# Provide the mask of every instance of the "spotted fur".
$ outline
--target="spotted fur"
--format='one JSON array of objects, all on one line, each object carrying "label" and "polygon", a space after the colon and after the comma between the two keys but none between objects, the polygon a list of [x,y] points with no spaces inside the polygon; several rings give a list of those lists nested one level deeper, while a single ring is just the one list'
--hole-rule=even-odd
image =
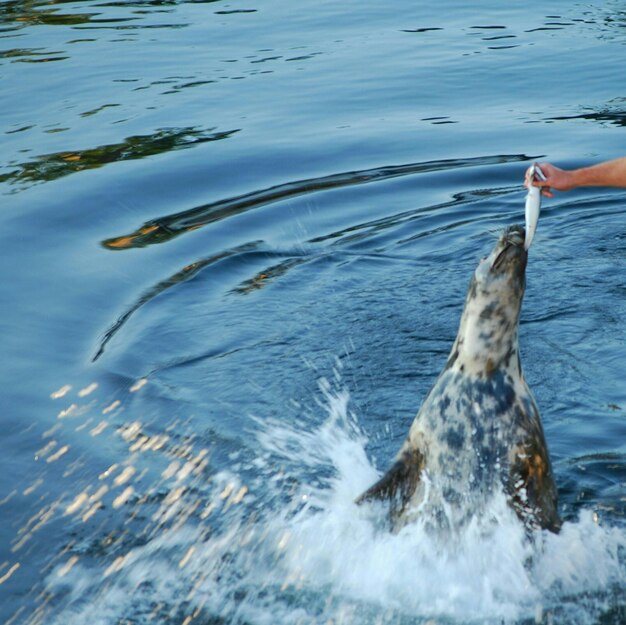
[{"label": "spotted fur", "polygon": [[392,525],[396,530],[420,515],[437,528],[459,528],[476,514],[495,491],[504,489],[511,506],[529,529],[540,527],[557,532],[561,524],[557,508],[557,494],[537,405],[522,373],[518,344],[519,315],[524,292],[527,255],[524,245],[525,233],[521,226],[511,226],[502,235],[491,254],[480,262],[471,280],[457,336],[446,364],[417,414],[394,464],[385,476],[359,497],[358,503],[372,499],[389,500]]}]

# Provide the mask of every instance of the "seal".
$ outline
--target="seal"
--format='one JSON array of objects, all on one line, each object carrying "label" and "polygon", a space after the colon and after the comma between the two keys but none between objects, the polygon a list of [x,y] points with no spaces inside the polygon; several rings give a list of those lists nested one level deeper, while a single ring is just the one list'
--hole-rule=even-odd
[{"label": "seal", "polygon": [[504,492],[510,504],[529,531],[540,528],[558,532],[561,525],[557,507],[557,493],[539,413],[535,400],[523,376],[518,345],[519,316],[525,288],[525,273],[528,255],[524,243],[526,237],[524,227],[514,225],[506,229],[489,256],[481,260],[471,279],[457,335],[446,364],[422,405],[390,470],[356,500],[358,504],[377,499],[388,501],[392,528],[396,531],[419,516],[436,529],[456,530],[464,526],[498,492]]}]

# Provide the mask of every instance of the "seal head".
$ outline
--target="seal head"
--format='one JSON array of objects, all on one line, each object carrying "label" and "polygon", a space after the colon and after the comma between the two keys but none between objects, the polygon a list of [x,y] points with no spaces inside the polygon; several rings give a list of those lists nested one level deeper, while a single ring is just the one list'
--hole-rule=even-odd
[{"label": "seal head", "polygon": [[561,523],[557,511],[557,495],[537,405],[523,377],[518,345],[519,316],[524,293],[527,252],[524,246],[525,230],[516,225],[506,229],[489,256],[481,260],[471,279],[457,336],[446,364],[418,412],[393,466],[381,479],[358,498],[357,503],[375,499],[389,501],[392,526],[396,530],[419,516],[437,529],[457,530],[483,509],[494,493],[504,491],[511,506],[529,529],[540,527],[558,531]]},{"label": "seal head", "polygon": [[518,338],[517,333],[520,311],[525,288],[525,272],[528,255],[523,246],[524,230],[519,226],[511,226],[502,235],[491,254],[481,260],[472,277],[466,298],[465,305],[458,332],[447,366],[451,367],[460,359],[459,370],[476,375],[483,374],[489,376],[494,370],[503,366],[508,368],[517,353]]}]

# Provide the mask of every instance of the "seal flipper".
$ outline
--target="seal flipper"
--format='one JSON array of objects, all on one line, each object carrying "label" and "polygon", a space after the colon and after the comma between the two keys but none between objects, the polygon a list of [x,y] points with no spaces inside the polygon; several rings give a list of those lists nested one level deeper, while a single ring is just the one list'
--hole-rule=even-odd
[{"label": "seal flipper", "polygon": [[385,475],[357,498],[355,502],[357,505],[376,499],[390,502],[390,513],[391,519],[398,518],[412,498],[419,482],[424,460],[423,455],[417,450],[405,450]]},{"label": "seal flipper", "polygon": [[510,472],[508,489],[511,500],[511,504],[518,516],[529,529],[540,527],[555,533],[559,532],[562,524],[557,507],[557,490],[553,478],[550,464],[545,447],[541,450],[536,446],[527,446],[523,453],[517,453]]}]

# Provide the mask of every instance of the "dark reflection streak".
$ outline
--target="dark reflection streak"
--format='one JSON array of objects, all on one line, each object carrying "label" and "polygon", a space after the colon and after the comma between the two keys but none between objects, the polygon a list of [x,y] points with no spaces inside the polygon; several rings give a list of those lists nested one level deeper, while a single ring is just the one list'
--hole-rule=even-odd
[{"label": "dark reflection streak", "polygon": [[531,318],[526,318],[522,323],[526,324],[545,323],[546,321],[557,320],[562,320],[566,317],[573,316],[577,316],[579,312],[578,308],[573,305],[568,308],[559,308],[558,310],[552,311],[542,315]]},{"label": "dark reflection streak", "polygon": [[516,35],[497,35],[499,36],[485,37],[484,36],[483,41],[492,41],[499,40],[503,39],[516,38]]},{"label": "dark reflection streak", "polygon": [[147,377],[159,373],[170,370],[192,366],[209,359],[215,359],[224,358],[243,351],[252,349],[256,349],[281,345],[286,345],[285,341],[267,340],[267,339],[258,342],[233,348],[229,350],[211,350],[195,356],[175,359],[155,368],[149,373]]},{"label": "dark reflection streak", "polygon": [[578,120],[578,119],[602,122],[608,122],[615,125],[626,126],[626,111],[622,112],[600,112],[590,113],[568,116],[559,116],[545,119],[544,121],[555,121]]},{"label": "dark reflection streak", "polygon": [[[112,23],[142,19],[138,17],[92,19],[101,13],[59,13],[57,5],[86,4],[81,0],[57,0],[53,2],[49,0],[3,0],[0,4],[0,24],[12,24],[14,30],[34,25],[63,26],[74,26],[79,24],[96,23]],[[89,5],[94,8],[146,8],[155,7],[155,10],[146,13],[156,13],[159,7],[175,7],[181,4],[207,4],[215,2],[219,2],[223,0],[142,0],[128,2],[119,1],[96,3]],[[180,25],[167,25],[162,27],[180,27]]]},{"label": "dark reflection streak", "polygon": [[157,7],[175,7],[182,4],[208,4],[217,2],[221,2],[224,0],[139,0],[129,1],[123,0],[121,1],[100,2],[94,6],[99,7],[118,7],[125,8],[129,7],[134,8],[142,8],[154,6]]},{"label": "dark reflection streak", "polygon": [[462,168],[531,160],[537,158],[521,154],[515,154],[432,161],[346,172],[318,178],[295,181],[204,205],[196,208],[148,221],[133,233],[112,238],[102,241],[104,247],[114,250],[128,249],[147,246],[156,243],[161,243],[181,234],[264,205],[305,194],[395,178],[400,176]]},{"label": "dark reflection streak", "polygon": [[237,10],[231,10],[215,11],[216,16],[217,15],[228,15],[233,14],[254,13],[258,11],[255,9],[239,9]]},{"label": "dark reflection streak", "polygon": [[[117,30],[121,31],[138,30],[161,29],[178,29],[187,27],[191,24],[185,23],[180,23],[176,24],[147,24],[149,25],[142,24],[118,26],[100,26],[96,25],[80,26],[76,26],[74,30]],[[114,20],[103,20],[100,22],[108,24]],[[92,24],[101,23],[96,20],[92,20]]]},{"label": "dark reflection streak", "polygon": [[168,278],[158,283],[142,295],[131,307],[127,309],[105,333],[96,353],[91,362],[95,362],[103,353],[107,344],[128,320],[139,308],[171,287],[188,280],[194,276],[202,269],[207,266],[229,257],[242,253],[251,251],[257,249],[258,243],[248,243],[195,262],[185,267]]},{"label": "dark reflection streak", "polygon": [[[431,206],[426,209],[412,210],[368,222],[363,224],[359,224],[331,234],[310,239],[307,243],[320,243],[332,239],[338,239],[349,234],[352,241],[363,238],[370,233],[386,229],[404,222],[409,222],[423,217],[425,212],[431,213],[441,211],[462,204],[469,204],[490,197],[499,197],[520,191],[520,186],[492,189],[480,189],[454,194],[452,200]],[[435,230],[421,231],[409,238],[398,241],[399,245],[415,239],[430,235],[434,232],[448,229],[450,226],[444,226]],[[462,222],[456,221],[451,226],[456,226],[472,222],[479,217]],[[356,233],[364,230],[368,231],[357,238]]]},{"label": "dark reflection streak", "polygon": [[626,454],[615,452],[597,452],[599,453],[586,454],[568,459],[568,463],[574,465],[580,462],[601,462],[605,461],[614,462],[626,461]]},{"label": "dark reflection streak", "polygon": [[306,257],[300,257],[296,258],[290,258],[257,273],[254,277],[244,281],[237,287],[230,292],[234,293],[244,295],[264,287],[268,281],[283,275],[296,266],[304,263],[310,260]]},{"label": "dark reflection streak", "polygon": [[96,13],[82,13],[66,14],[58,13],[56,8],[50,8],[50,3],[45,1],[35,2],[13,1],[0,4],[0,23],[5,24],[13,24],[17,28],[23,28],[27,26],[38,25],[50,25],[71,26],[77,24],[86,23],[90,21],[92,17],[100,14]]},{"label": "dark reflection streak", "polygon": [[109,163],[140,159],[181,149],[189,148],[202,143],[229,138],[239,130],[217,131],[213,128],[204,130],[193,127],[186,128],[162,128],[149,135],[140,135],[128,137],[119,143],[105,145],[90,149],[60,152],[38,156],[35,160],[20,164],[18,168],[6,174],[0,174],[0,183],[22,183],[26,186],[31,183],[55,180],[70,174],[100,167]]},{"label": "dark reflection streak", "polygon": [[444,29],[440,27],[422,27],[424,28],[410,29],[402,29],[401,32],[412,33],[421,33],[433,31],[439,31]]}]

